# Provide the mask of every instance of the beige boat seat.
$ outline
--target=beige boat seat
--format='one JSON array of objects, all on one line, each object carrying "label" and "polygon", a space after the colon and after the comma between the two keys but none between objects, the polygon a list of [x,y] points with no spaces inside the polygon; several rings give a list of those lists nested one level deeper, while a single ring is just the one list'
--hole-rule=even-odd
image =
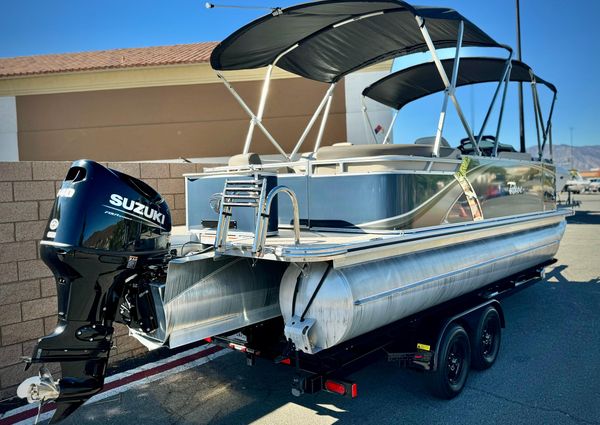
[{"label": "beige boat seat", "polygon": [[[384,144],[372,145],[348,145],[344,144],[343,146],[337,145],[322,147],[316,153],[316,160],[327,160],[342,159],[362,157],[370,157],[391,155],[396,156],[415,156],[432,157],[433,145],[425,144]],[[445,146],[440,146],[440,157],[456,157],[460,152],[456,149]]]},{"label": "beige boat seat", "polygon": [[246,153],[244,154],[238,154],[233,156],[229,158],[228,162],[228,166],[233,167],[242,167],[252,165],[261,165],[262,162],[258,154],[254,153]]},{"label": "beige boat seat", "polygon": [[[357,158],[364,158],[364,160],[356,160],[339,164],[333,163],[317,164],[315,168],[315,174],[337,174],[341,172],[358,173],[388,172],[402,170],[412,170],[416,171],[429,169],[434,145],[427,143],[414,144],[394,144],[362,145],[338,144],[320,148],[316,153],[316,161],[328,161],[347,160]],[[457,159],[460,155],[460,151],[447,146],[440,146],[440,157],[451,159]],[[457,166],[454,162],[435,162],[430,171],[455,171]],[[422,161],[417,158],[404,159],[401,157],[423,157]],[[394,156],[399,158],[384,158]],[[447,141],[443,142],[448,145]]]},{"label": "beige boat seat", "polygon": [[[422,137],[417,139],[414,143],[418,145],[428,145],[433,146],[435,143],[436,136],[431,136],[429,137]],[[448,141],[442,136],[440,142],[440,146],[442,147],[446,147],[450,148],[451,147]]]}]

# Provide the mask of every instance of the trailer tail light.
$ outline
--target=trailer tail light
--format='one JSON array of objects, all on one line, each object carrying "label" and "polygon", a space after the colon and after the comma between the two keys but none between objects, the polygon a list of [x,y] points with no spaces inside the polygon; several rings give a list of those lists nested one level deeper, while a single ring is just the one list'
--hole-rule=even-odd
[{"label": "trailer tail light", "polygon": [[208,338],[204,338],[204,341],[208,343],[211,343],[212,341],[212,337],[206,337]]},{"label": "trailer tail light", "polygon": [[247,352],[247,348],[244,346],[239,344],[233,343],[229,343],[228,345],[231,349],[242,352],[243,353]]},{"label": "trailer tail light", "polygon": [[352,383],[351,386],[351,398],[356,398],[358,396],[357,389],[357,385],[356,383]]},{"label": "trailer tail light", "polygon": [[344,386],[342,384],[329,380],[328,379],[325,383],[325,389],[330,392],[336,393],[342,396],[346,394],[346,390]]},{"label": "trailer tail light", "polygon": [[342,382],[344,381],[339,382],[331,380],[326,380],[324,384],[324,389],[329,392],[352,398],[356,398],[358,394],[357,391],[357,384],[349,382]]}]

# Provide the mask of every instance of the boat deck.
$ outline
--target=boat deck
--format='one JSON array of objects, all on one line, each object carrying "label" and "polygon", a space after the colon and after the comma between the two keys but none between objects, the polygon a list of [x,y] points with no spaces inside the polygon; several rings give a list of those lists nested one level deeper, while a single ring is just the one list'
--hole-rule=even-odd
[{"label": "boat deck", "polygon": [[[572,213],[569,209],[471,222],[384,233],[337,232],[301,230],[300,235],[300,244],[295,243],[293,229],[280,229],[278,234],[267,237],[263,251],[257,254],[252,251],[254,235],[229,233],[225,247],[217,254],[289,262],[306,262],[333,261],[335,267],[342,267],[369,261],[431,249],[439,248],[451,244],[462,243],[556,224]],[[217,233],[213,230],[192,231],[200,243],[207,245],[214,245]]]}]

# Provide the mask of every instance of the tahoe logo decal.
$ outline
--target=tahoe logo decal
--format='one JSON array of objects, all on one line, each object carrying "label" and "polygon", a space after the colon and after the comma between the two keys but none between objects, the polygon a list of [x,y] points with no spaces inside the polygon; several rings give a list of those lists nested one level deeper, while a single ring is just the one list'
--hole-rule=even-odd
[{"label": "tahoe logo decal", "polygon": [[134,214],[143,219],[148,219],[159,224],[164,224],[165,220],[165,215],[157,210],[149,206],[137,201],[131,200],[126,197],[112,193],[110,197],[109,203],[115,207],[119,207],[119,209],[107,206],[112,209],[118,210],[129,215]]}]

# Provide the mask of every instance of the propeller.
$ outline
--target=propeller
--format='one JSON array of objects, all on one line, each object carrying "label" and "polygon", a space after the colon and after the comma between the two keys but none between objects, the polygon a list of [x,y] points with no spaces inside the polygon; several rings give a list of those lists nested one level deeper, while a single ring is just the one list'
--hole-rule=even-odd
[{"label": "propeller", "polygon": [[58,398],[60,391],[49,370],[44,366],[40,368],[38,376],[31,377],[23,381],[17,388],[17,394],[19,398],[27,399],[28,403],[39,403],[37,417],[36,415],[35,423],[37,424],[39,420],[42,408],[44,404]]}]

